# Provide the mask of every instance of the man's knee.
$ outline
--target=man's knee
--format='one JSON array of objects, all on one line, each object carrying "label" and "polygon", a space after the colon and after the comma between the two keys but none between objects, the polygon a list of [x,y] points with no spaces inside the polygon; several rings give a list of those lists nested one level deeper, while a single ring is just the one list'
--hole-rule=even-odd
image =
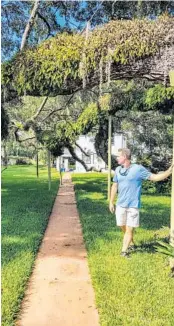
[{"label": "man's knee", "polygon": [[133,235],[134,228],[132,227],[126,226],[126,233],[129,234]]},{"label": "man's knee", "polygon": [[122,225],[124,226],[120,226],[120,229],[124,232],[126,232],[126,225]]}]

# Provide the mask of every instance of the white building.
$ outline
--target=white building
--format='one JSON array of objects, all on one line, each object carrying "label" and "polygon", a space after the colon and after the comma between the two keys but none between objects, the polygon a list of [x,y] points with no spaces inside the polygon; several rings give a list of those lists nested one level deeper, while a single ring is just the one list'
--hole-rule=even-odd
[{"label": "white building", "polygon": [[[105,170],[107,168],[106,164],[101,158],[97,156],[94,145],[94,136],[85,135],[81,135],[77,141],[76,143],[80,146],[76,146],[75,151],[78,157],[83,160],[88,167],[89,168],[93,168],[99,171]],[[122,134],[115,134],[112,138],[112,146],[111,150],[112,156],[119,148],[123,148],[126,147],[126,139],[124,135]],[[61,157],[57,158],[56,165],[58,171],[60,167],[60,166],[64,168],[66,172],[67,171],[69,170],[69,159],[71,155],[68,150],[69,149],[65,149],[64,153]],[[83,166],[80,162],[76,161],[75,168],[75,172],[86,172],[85,168]],[[81,150],[81,149],[85,152],[84,154]],[[87,154],[90,156],[86,156],[85,153]]]},{"label": "white building", "polygon": [[65,147],[64,151],[63,155],[62,155],[58,157],[57,156],[56,163],[56,168],[58,172],[61,169],[59,168],[63,168],[66,170],[64,171],[69,171],[69,158],[71,158],[72,157],[68,149],[66,148]]}]

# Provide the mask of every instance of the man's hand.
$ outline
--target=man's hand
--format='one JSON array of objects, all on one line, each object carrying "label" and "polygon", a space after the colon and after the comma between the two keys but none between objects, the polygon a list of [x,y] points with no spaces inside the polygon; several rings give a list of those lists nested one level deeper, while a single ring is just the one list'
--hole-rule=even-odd
[{"label": "man's hand", "polygon": [[174,170],[174,162],[173,162],[169,169],[170,169],[171,173],[171,175]]},{"label": "man's hand", "polygon": [[110,201],[109,208],[110,212],[113,213],[114,213],[115,209],[115,207],[113,203],[111,202]]},{"label": "man's hand", "polygon": [[114,213],[115,209],[113,202],[115,201],[115,196],[117,192],[117,184],[118,183],[114,182],[111,188],[111,194],[110,198],[109,209],[111,213]]}]

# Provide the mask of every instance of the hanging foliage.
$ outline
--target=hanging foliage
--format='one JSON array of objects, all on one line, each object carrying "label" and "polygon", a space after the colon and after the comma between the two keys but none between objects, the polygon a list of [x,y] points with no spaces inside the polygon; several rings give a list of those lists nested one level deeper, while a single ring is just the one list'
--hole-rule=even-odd
[{"label": "hanging foliage", "polygon": [[[146,19],[125,21],[111,21],[107,24],[97,28],[88,33],[88,39],[85,35],[78,33],[71,35],[64,33],[56,36],[42,43],[36,47],[26,49],[23,53],[19,53],[9,62],[4,64],[2,68],[3,74],[3,87],[11,91],[13,89],[20,95],[24,94],[33,95],[47,95],[54,96],[60,94],[69,94],[82,87],[82,85],[91,87],[102,82],[110,81],[110,79],[131,78],[136,75],[158,81],[163,79],[164,71],[160,67],[164,68],[163,62],[156,72],[151,73],[152,65],[147,64],[147,58],[154,58],[155,54],[160,54],[158,60],[162,60],[162,50],[166,48],[166,44],[168,49],[174,44],[174,19],[165,15],[157,19],[152,21]],[[169,70],[173,62],[173,54],[167,58],[169,61],[167,66]],[[83,81],[85,73],[85,85]],[[102,71],[102,75],[97,72]]]},{"label": "hanging foliage", "polygon": [[154,87],[149,89],[146,93],[145,103],[148,109],[150,108],[154,108],[157,109],[163,113],[172,113],[172,110],[174,113],[174,87],[167,87],[167,88],[162,85],[158,84],[160,85],[155,85]]}]

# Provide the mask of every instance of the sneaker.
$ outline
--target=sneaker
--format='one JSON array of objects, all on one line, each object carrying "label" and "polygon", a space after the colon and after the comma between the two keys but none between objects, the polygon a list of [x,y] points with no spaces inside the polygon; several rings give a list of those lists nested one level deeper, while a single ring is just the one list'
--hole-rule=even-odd
[{"label": "sneaker", "polygon": [[128,252],[121,252],[120,256],[127,258],[130,258],[130,256]]}]

